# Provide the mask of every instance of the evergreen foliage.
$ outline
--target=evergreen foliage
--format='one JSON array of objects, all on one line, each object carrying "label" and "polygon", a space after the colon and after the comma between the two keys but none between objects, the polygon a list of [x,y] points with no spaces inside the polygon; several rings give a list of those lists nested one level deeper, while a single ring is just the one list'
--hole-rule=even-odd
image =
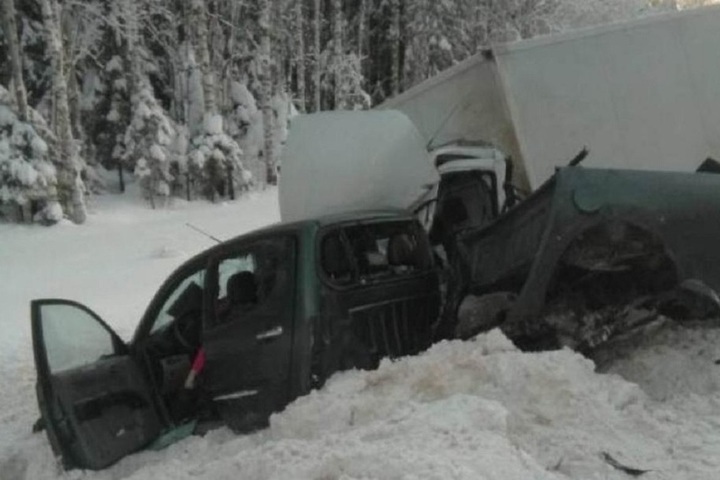
[{"label": "evergreen foliage", "polygon": [[[10,99],[10,94],[0,86],[0,215],[14,220],[30,222],[36,214],[38,220],[54,223],[62,218],[62,212],[58,210],[56,186],[57,182],[55,166],[50,159],[48,143],[39,132],[50,133],[41,123],[37,128],[31,121],[25,122],[20,119]],[[41,122],[41,117],[35,113],[30,116]]]},{"label": "evergreen foliage", "polygon": [[171,120],[159,105],[147,83],[143,82],[138,91],[132,98],[132,108],[133,116],[124,137],[125,150],[123,159],[123,163],[134,169],[135,175],[139,178],[144,196],[148,199],[153,207],[164,204],[171,193],[171,188],[174,178],[170,171],[173,155],[171,150],[176,134],[175,129]]}]

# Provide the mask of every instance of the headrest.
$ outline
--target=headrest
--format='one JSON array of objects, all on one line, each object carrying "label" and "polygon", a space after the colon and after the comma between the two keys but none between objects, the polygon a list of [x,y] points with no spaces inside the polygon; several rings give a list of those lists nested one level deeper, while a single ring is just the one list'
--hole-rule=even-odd
[{"label": "headrest", "polygon": [[227,297],[231,305],[247,304],[256,303],[257,301],[257,285],[255,275],[249,271],[241,271],[231,276],[227,282]]},{"label": "headrest", "polygon": [[389,241],[388,246],[388,263],[391,265],[396,265],[416,266],[417,260],[417,255],[416,244],[409,234],[405,233],[400,233],[392,236]]}]

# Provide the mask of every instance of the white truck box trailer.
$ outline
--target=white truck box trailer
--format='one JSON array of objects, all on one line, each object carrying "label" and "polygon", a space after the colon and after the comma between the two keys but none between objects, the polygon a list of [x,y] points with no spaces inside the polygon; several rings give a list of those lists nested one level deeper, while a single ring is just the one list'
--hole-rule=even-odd
[{"label": "white truck box trailer", "polygon": [[586,145],[591,152],[584,166],[675,171],[694,171],[706,157],[720,158],[720,6],[659,15],[632,21],[493,47],[383,103],[377,108],[401,110],[414,122],[430,149],[461,139],[489,141],[514,158],[519,182],[534,190]]}]

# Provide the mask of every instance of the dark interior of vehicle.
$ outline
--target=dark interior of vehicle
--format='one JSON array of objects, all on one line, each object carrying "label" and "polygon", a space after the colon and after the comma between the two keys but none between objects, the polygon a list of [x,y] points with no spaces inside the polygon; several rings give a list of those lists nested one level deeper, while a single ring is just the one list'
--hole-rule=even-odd
[{"label": "dark interior of vehicle", "polygon": [[436,245],[440,244],[449,245],[454,233],[465,228],[484,226],[491,222],[498,214],[496,178],[491,174],[478,172],[460,172],[443,174],[438,194],[438,199],[434,221],[429,233],[432,244]]},{"label": "dark interior of vehicle", "polygon": [[203,288],[195,282],[189,282],[166,311],[171,318],[163,327],[152,333],[143,345],[143,352],[151,374],[151,380],[162,397],[168,418],[172,423],[180,423],[186,418],[194,416],[199,399],[186,397],[197,397],[197,395],[188,395],[184,388],[184,384],[189,374],[193,358],[200,346],[202,322]]}]

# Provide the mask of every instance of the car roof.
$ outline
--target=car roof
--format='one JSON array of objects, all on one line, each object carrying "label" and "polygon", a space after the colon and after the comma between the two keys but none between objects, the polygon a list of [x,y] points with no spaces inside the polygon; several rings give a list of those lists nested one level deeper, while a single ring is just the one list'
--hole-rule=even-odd
[{"label": "car roof", "polygon": [[207,257],[224,250],[230,245],[238,241],[264,236],[274,233],[301,231],[307,228],[322,228],[333,225],[339,224],[365,222],[376,220],[411,220],[415,218],[408,212],[401,210],[382,210],[378,211],[366,211],[346,212],[328,215],[316,218],[286,223],[287,222],[279,222],[224,240],[220,243],[201,252],[184,263],[191,263],[197,261],[201,258]]}]

